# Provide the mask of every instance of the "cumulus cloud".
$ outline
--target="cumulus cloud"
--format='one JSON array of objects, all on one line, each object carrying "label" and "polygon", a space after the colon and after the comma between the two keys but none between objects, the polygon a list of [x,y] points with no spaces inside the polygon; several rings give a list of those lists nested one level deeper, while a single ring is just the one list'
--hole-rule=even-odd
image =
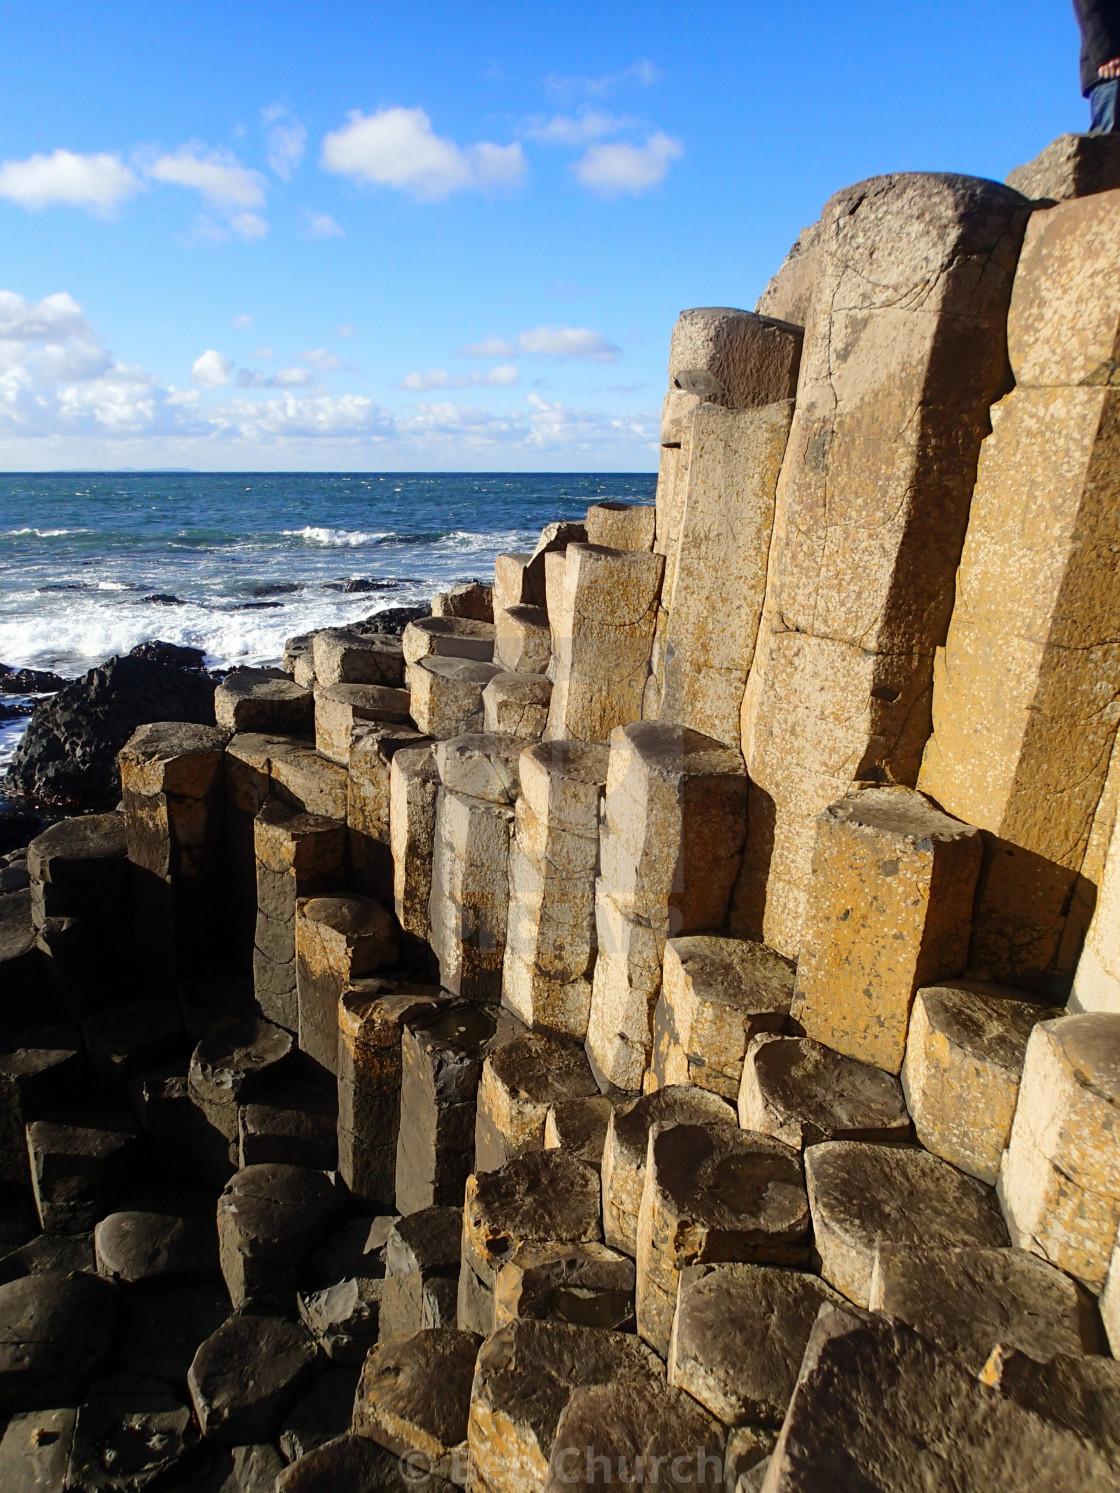
[{"label": "cumulus cloud", "polygon": [[662,132],[651,134],[642,146],[620,143],[592,145],[572,168],[577,180],[597,195],[608,198],[624,194],[639,195],[651,189],[665,178],[672,162],[683,155],[683,146]]},{"label": "cumulus cloud", "polygon": [[439,388],[463,388],[473,386],[508,387],[517,383],[521,377],[517,367],[512,365],[499,365],[485,371],[464,375],[453,375],[446,370],[438,369],[410,373],[400,380],[398,387],[409,391],[424,391]]},{"label": "cumulus cloud", "polygon": [[518,340],[522,350],[527,353],[565,358],[580,358],[602,363],[615,363],[621,355],[620,349],[601,334],[587,328],[574,328],[563,326],[543,326],[521,333]]},{"label": "cumulus cloud", "polygon": [[461,190],[488,190],[519,185],[524,178],[527,165],[519,142],[504,147],[487,141],[464,147],[450,139],[436,135],[425,110],[393,107],[366,116],[357,110],[350,112],[347,124],[324,137],[321,162],[326,170],[360,182],[392,187],[420,200],[437,200]]},{"label": "cumulus cloud", "polygon": [[543,144],[580,147],[607,136],[634,127],[635,121],[627,117],[617,116],[590,107],[574,115],[537,116],[525,122],[521,130],[528,138]]},{"label": "cumulus cloud", "polygon": [[178,185],[198,191],[208,205],[217,210],[261,208],[265,202],[263,181],[259,173],[241,164],[230,152],[208,150],[196,143],[182,147],[177,153],[159,156],[147,166],[147,174],[154,180]]},{"label": "cumulus cloud", "polygon": [[305,152],[307,133],[306,127],[294,117],[289,107],[282,103],[275,103],[262,110],[262,119],[267,127],[267,143],[269,164],[274,173],[284,181],[290,180],[292,173],[301,161]]},{"label": "cumulus cloud", "polygon": [[37,154],[24,161],[7,161],[0,164],[0,196],[34,211],[54,204],[80,207],[101,215],[110,214],[127,198],[141,188],[136,174],[116,156],[108,153],[82,155],[59,149],[49,155]]},{"label": "cumulus cloud", "polygon": [[639,59],[622,70],[592,78],[584,77],[570,77],[550,73],[545,80],[545,86],[548,92],[558,99],[570,99],[581,95],[592,96],[601,96],[622,88],[633,87],[645,88],[657,83],[665,76],[656,65],[647,59]]},{"label": "cumulus cloud", "polygon": [[490,336],[476,343],[465,345],[459,349],[459,356],[471,358],[484,358],[510,356],[516,352],[515,344],[496,336]]},{"label": "cumulus cloud", "polygon": [[327,240],[344,236],[344,229],[329,213],[313,211],[305,208],[304,213],[305,226],[304,230],[306,237],[316,240]]},{"label": "cumulus cloud", "polygon": [[250,327],[252,324],[252,317],[247,313],[241,313],[234,317],[231,324],[234,328],[243,329]]},{"label": "cumulus cloud", "polygon": [[221,387],[229,383],[235,366],[232,360],[218,350],[207,349],[192,363],[192,376],[198,387],[208,389]]},{"label": "cumulus cloud", "polygon": [[[76,300],[62,292],[32,302],[11,291],[0,291],[0,450],[11,467],[56,465],[61,457],[74,464],[184,464],[226,469],[238,461],[259,460],[288,470],[293,460],[320,469],[323,463],[364,460],[362,454],[384,444],[392,450],[391,462],[459,468],[472,464],[553,470],[564,463],[585,470],[653,464],[657,451],[660,418],[655,410],[621,418],[551,402],[532,392],[524,402],[501,413],[444,399],[416,405],[410,416],[400,419],[362,394],[298,393],[298,383],[312,378],[306,367],[281,370],[270,379],[238,368],[218,350],[208,349],[195,363],[195,388],[181,389],[163,383],[145,369],[113,361]],[[251,377],[250,388],[276,390],[266,399],[243,394],[204,401],[203,390],[241,384],[243,372]],[[478,374],[480,381],[502,382],[500,369]]]},{"label": "cumulus cloud", "polygon": [[312,382],[312,376],[308,370],[296,367],[278,369],[274,374],[266,375],[258,370],[243,368],[237,370],[236,383],[239,388],[288,388],[305,386]]},{"label": "cumulus cloud", "polygon": [[324,348],[317,348],[303,351],[297,355],[299,360],[308,364],[323,372],[338,370],[347,366],[337,355]]},{"label": "cumulus cloud", "polygon": [[348,338],[355,336],[355,329],[351,326],[342,322],[336,329],[336,334],[340,337],[344,337]]},{"label": "cumulus cloud", "polygon": [[266,360],[273,360],[278,356],[272,347],[266,345],[255,349],[252,354],[254,358]]},{"label": "cumulus cloud", "polygon": [[245,166],[229,151],[210,151],[196,141],[173,153],[158,156],[146,163],[145,172],[151,180],[196,191],[208,209],[221,217],[221,224],[204,218],[196,227],[196,237],[221,242],[230,234],[247,241],[259,240],[268,233],[268,224],[256,209],[263,208],[266,200],[264,179],[259,172]]}]

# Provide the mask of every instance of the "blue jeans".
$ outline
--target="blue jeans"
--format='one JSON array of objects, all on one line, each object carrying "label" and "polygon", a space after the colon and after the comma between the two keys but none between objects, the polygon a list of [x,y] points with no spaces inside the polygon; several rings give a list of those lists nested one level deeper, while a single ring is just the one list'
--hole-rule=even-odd
[{"label": "blue jeans", "polygon": [[1120,78],[1100,82],[1091,90],[1089,97],[1091,112],[1090,133],[1120,133],[1120,119],[1118,119],[1118,95],[1120,95]]}]

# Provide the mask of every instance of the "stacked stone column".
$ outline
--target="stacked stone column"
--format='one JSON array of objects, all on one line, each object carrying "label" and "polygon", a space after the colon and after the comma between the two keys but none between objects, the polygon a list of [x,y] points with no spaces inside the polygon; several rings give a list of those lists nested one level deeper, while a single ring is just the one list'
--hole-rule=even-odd
[{"label": "stacked stone column", "polygon": [[993,409],[993,432],[984,445],[949,629],[934,675],[932,732],[918,786],[985,833],[985,859],[974,924],[972,962],[995,978],[1065,996],[1097,889],[1079,884],[1120,714],[1117,704],[1120,515],[1116,475],[1120,454],[1120,389],[1115,388],[1120,292],[1109,250],[1120,227],[1120,199],[1108,192],[1037,213],[1030,222],[1010,306],[1007,339],[1016,387]]},{"label": "stacked stone column", "polygon": [[836,194],[824,209],[794,418],[778,488],[764,612],[743,705],[742,740],[751,782],[750,833],[733,926],[793,957],[800,948],[816,816],[858,780],[915,784],[929,728],[934,651],[944,640],[981,441],[989,429],[989,406],[1007,382],[1006,315],[1028,207],[1011,189],[965,177],[900,175],[876,178]]}]

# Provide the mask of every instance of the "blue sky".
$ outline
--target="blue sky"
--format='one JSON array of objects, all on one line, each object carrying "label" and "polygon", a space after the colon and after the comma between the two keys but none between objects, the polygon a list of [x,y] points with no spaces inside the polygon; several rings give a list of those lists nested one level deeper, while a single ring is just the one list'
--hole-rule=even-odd
[{"label": "blue sky", "polygon": [[751,307],[800,228],[838,187],[887,170],[948,170],[1000,178],[1062,132],[1087,127],[1077,82],[1077,32],[1067,0],[805,1],[800,5],[623,3],[431,4],[195,0],[193,6],[44,3],[7,9],[0,165],[0,469],[181,466],[215,470],[651,470],[671,327],[680,308],[714,303]]}]

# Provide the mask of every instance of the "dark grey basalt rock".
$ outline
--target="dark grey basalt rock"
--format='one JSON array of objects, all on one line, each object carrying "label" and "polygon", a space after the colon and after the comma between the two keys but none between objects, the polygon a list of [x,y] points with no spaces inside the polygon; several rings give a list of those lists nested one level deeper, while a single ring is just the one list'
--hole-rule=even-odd
[{"label": "dark grey basalt rock", "polygon": [[188,1384],[203,1437],[221,1445],[238,1445],[272,1440],[287,1406],[296,1398],[316,1362],[317,1349],[311,1336],[302,1325],[274,1317],[244,1315],[231,1317],[199,1346],[188,1374]]},{"label": "dark grey basalt rock", "polygon": [[[450,1493],[452,1485],[439,1478],[419,1472],[405,1479],[396,1456],[367,1437],[348,1434],[335,1438],[302,1457],[280,1473],[275,1482],[275,1493],[344,1493],[404,1493],[407,1488],[416,1493]],[[266,1493],[274,1493],[271,1483]]]},{"label": "dark grey basalt rock", "polygon": [[217,1204],[219,1250],[222,1273],[234,1307],[290,1309],[303,1259],[340,1210],[342,1201],[330,1178],[324,1173],[300,1167],[270,1163],[241,1168],[228,1183]]},{"label": "dark grey basalt rock", "polygon": [[0,1412],[41,1406],[80,1397],[91,1377],[105,1362],[112,1348],[117,1299],[115,1286],[88,1274],[68,1276],[51,1272],[24,1277],[0,1287]]},{"label": "dark grey basalt rock", "polygon": [[78,1409],[67,1487],[85,1493],[138,1493],[178,1464],[197,1438],[188,1406],[161,1382],[134,1375],[119,1375],[95,1382]]},{"label": "dark grey basalt rock", "polygon": [[37,707],[8,772],[12,790],[38,802],[76,812],[110,810],[121,796],[117,755],[138,726],[159,721],[183,721],[212,726],[214,681],[206,674],[140,658],[118,656],[86,674]]},{"label": "dark grey basalt rock", "polygon": [[219,1276],[217,1238],[213,1217],[182,1215],[169,1211],[117,1211],[99,1222],[94,1232],[97,1268],[99,1275],[129,1283],[155,1281],[204,1281]]}]

